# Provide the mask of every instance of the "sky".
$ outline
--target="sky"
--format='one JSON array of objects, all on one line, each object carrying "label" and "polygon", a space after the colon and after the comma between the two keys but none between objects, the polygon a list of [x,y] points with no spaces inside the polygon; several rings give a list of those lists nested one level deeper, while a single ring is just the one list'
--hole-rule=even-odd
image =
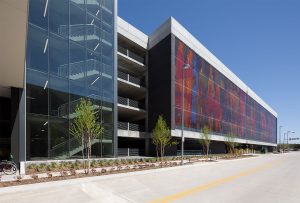
[{"label": "sky", "polygon": [[[294,0],[178,0],[118,0],[118,15],[125,20],[146,34],[150,34],[161,24],[167,19],[172,16],[180,23],[242,80],[259,96],[278,113],[278,128],[282,124],[281,136],[283,140],[283,133],[289,130],[296,132],[288,137],[300,137],[300,18],[300,0]],[[293,141],[299,144],[300,141]]]}]

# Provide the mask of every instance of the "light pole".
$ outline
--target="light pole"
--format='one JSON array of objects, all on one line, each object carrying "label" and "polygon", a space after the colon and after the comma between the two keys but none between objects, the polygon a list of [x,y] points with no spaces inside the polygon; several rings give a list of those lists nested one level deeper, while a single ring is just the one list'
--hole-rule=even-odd
[{"label": "light pole", "polygon": [[[283,141],[284,145],[285,145],[285,140],[287,140],[287,135],[288,135],[290,131],[287,131],[286,133],[286,137]],[[287,146],[284,147],[285,150],[283,151],[287,151]],[[286,143],[287,143],[287,142],[286,141]]]},{"label": "light pole", "polygon": [[[282,124],[279,128],[279,150],[280,150],[281,146],[280,147],[281,139],[281,128],[283,128]],[[280,152],[280,151],[279,151],[279,152]]]},{"label": "light pole", "polygon": [[184,71],[189,68],[190,68],[190,65],[188,64],[184,64],[183,68],[182,69],[182,110],[181,127],[181,165],[183,165],[184,148],[184,138],[183,134],[184,128]]},{"label": "light pole", "polygon": [[286,140],[285,136],[286,138],[286,133],[284,133],[283,144],[283,154],[285,150],[285,138]]},{"label": "light pole", "polygon": [[289,133],[296,133],[293,131],[288,131],[287,134],[287,151],[289,151],[289,135],[288,137]]}]

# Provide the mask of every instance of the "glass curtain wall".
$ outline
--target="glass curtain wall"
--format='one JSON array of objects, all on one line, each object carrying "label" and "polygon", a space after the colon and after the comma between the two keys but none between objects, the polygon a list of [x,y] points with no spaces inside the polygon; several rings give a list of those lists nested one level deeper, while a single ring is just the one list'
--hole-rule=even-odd
[{"label": "glass curtain wall", "polygon": [[230,80],[197,54],[180,40],[176,38],[175,43],[176,84],[175,89],[175,120],[177,128],[181,128],[181,122],[182,102],[181,98],[182,92],[182,69],[185,63],[190,64],[191,68],[185,70],[184,97],[184,126],[186,130],[198,131],[207,125],[214,134],[233,134],[240,138],[261,141],[271,143],[276,143],[277,118],[273,115],[246,93],[238,87]]},{"label": "glass curtain wall", "polygon": [[70,124],[75,117],[75,109],[81,98],[91,100],[99,121],[104,123],[105,132],[103,138],[92,141],[92,153],[93,157],[113,156],[113,146],[114,76],[114,0],[29,0],[29,9],[26,62],[26,129],[27,151],[27,160],[40,159],[55,159],[80,158],[81,150],[81,145],[69,132]]}]

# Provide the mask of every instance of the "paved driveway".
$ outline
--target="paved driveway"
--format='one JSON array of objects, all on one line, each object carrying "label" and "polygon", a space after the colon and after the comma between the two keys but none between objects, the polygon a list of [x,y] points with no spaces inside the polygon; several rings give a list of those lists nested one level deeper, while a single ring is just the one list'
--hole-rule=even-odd
[{"label": "paved driveway", "polygon": [[259,202],[264,203],[273,202],[290,202],[300,203],[300,153],[294,152],[293,153],[272,155],[262,155],[258,157],[237,160],[223,161],[215,163],[205,163],[188,166],[169,168],[114,175],[86,178],[71,180],[14,187],[0,189],[0,202],[5,202],[31,203],[36,202],[49,203],[70,202],[74,203],[93,202],[99,202],[108,203],[113,202],[120,203],[134,202],[138,203],[147,202],[182,202],[186,203],[191,202],[225,202],[236,203]]}]

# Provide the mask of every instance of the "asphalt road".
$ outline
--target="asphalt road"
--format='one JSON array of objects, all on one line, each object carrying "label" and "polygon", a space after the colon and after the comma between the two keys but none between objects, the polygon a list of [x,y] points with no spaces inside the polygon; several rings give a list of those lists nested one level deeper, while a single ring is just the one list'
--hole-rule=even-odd
[{"label": "asphalt road", "polygon": [[200,203],[212,202],[249,203],[257,202],[266,203],[270,202],[275,203],[300,203],[300,152],[287,153],[289,154],[263,155],[257,157],[237,160],[223,161],[212,163],[198,164],[187,166],[153,170],[123,174],[96,177],[31,185],[13,187],[0,189],[0,202],[7,203],[7,202],[30,203],[38,202],[47,203],[72,202],[72,203],[95,202],[111,203],[109,202],[123,203],[134,202],[138,203],[181,202],[187,203],[191,202]]}]

